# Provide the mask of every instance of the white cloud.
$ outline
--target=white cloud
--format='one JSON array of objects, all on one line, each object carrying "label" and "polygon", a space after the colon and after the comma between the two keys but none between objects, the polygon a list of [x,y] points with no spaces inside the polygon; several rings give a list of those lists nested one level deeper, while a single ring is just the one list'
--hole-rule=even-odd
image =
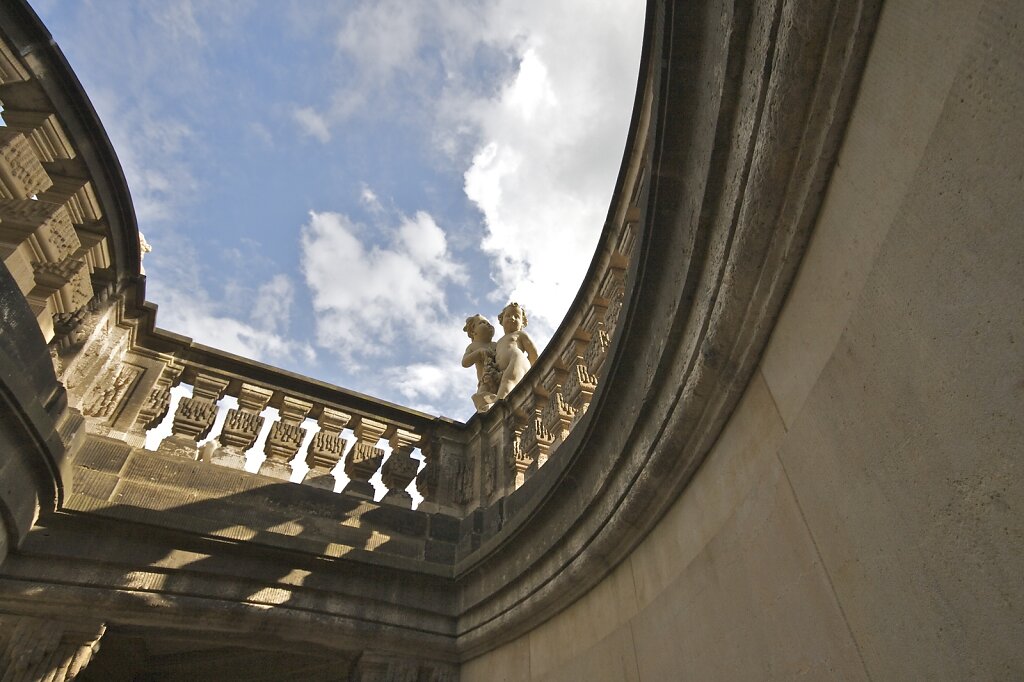
[{"label": "white cloud", "polygon": [[310,107],[301,107],[292,111],[292,116],[299,125],[304,133],[324,143],[328,142],[331,138],[328,122],[323,116]]},{"label": "white cloud", "polygon": [[360,193],[360,202],[374,213],[378,213],[382,211],[383,207],[377,195],[366,183],[362,183]]},{"label": "white cloud", "polygon": [[346,360],[384,354],[400,333],[404,339],[435,348],[446,345],[437,337],[435,325],[447,316],[445,286],[449,283],[465,283],[465,269],[450,257],[444,233],[426,212],[418,212],[413,217],[401,216],[399,224],[386,232],[388,244],[375,246],[369,242],[367,229],[343,214],[310,212],[310,221],[302,229],[302,267],[306,281],[313,293],[313,305],[318,314],[317,324],[319,344],[331,347]]},{"label": "white cloud", "polygon": [[631,3],[581,2],[553,4],[536,1],[497,3],[489,15],[492,40],[518,46],[519,70],[494,98],[474,104],[467,114],[481,132],[481,142],[465,177],[465,192],[484,214],[487,232],[480,245],[492,260],[496,299],[517,299],[527,307],[542,339],[559,323],[581,283],[603,225],[621,157],[635,88],[642,25]]},{"label": "white cloud", "polygon": [[[432,413],[466,414],[475,381],[473,372],[460,368],[458,361],[468,340],[462,330],[463,320],[448,310],[446,287],[466,283],[466,269],[451,256],[444,232],[427,212],[395,216],[395,224],[371,229],[340,213],[312,212],[302,232],[302,266],[307,285],[313,293],[318,345],[337,355],[349,377],[358,380],[362,390]],[[375,243],[370,239],[384,236],[384,243]]]},{"label": "white cloud", "polygon": [[307,343],[290,339],[271,328],[264,327],[260,320],[245,321],[227,314],[221,310],[206,292],[199,290],[185,291],[180,289],[163,287],[161,299],[162,303],[158,320],[161,327],[189,336],[200,343],[244,357],[265,362],[294,365],[297,360],[312,362],[317,357],[314,349]]},{"label": "white cloud", "polygon": [[294,289],[290,279],[282,274],[278,274],[258,288],[257,295],[252,308],[251,317],[254,323],[263,330],[274,331],[287,327],[290,315],[290,311],[294,296]]},{"label": "white cloud", "polygon": [[[465,196],[482,212],[486,228],[475,244],[491,262],[492,301],[519,300],[530,310],[536,334],[542,342],[559,323],[580,285],[602,229],[622,155],[636,84],[643,16],[636,3],[619,0],[501,0],[480,5],[439,2],[410,3],[391,1],[362,4],[342,18],[336,44],[350,61],[350,70],[336,85],[324,120],[333,124],[360,111],[366,114],[391,107],[419,119],[439,152],[463,167]],[[441,63],[443,79],[430,69]]]}]

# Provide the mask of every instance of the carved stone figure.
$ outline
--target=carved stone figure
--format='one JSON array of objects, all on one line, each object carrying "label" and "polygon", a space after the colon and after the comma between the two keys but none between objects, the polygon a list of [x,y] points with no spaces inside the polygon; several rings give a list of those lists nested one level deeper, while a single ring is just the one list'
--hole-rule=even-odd
[{"label": "carved stone figure", "polygon": [[145,238],[142,232],[140,230],[139,235],[140,259],[140,274],[145,275],[146,273],[143,264],[144,259],[146,254],[152,252],[152,247]]},{"label": "carved stone figure", "polygon": [[477,392],[471,397],[478,412],[487,412],[497,398],[497,391],[501,373],[496,363],[496,345],[493,341],[494,327],[484,316],[478,314],[467,318],[464,330],[472,341],[467,347],[462,360],[463,367],[476,367],[478,381]]},{"label": "carved stone figure", "polygon": [[495,351],[497,366],[502,373],[498,386],[497,399],[505,398],[537,360],[537,350],[529,336],[523,329],[528,323],[526,311],[515,301],[507,305],[497,317],[506,334],[497,342]]}]

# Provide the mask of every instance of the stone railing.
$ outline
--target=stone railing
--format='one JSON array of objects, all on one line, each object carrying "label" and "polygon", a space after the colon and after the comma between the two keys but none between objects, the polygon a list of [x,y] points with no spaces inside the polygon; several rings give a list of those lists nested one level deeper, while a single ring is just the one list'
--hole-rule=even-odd
[{"label": "stone railing", "polygon": [[[71,407],[84,415],[89,433],[121,439],[135,448],[148,444],[161,452],[323,488],[335,488],[364,499],[376,496],[371,478],[386,490],[381,501],[410,507],[410,483],[423,499],[423,509],[460,516],[512,493],[560,447],[584,416],[599,382],[611,339],[617,327],[637,236],[645,173],[643,145],[633,145],[621,172],[609,216],[588,275],[569,313],[535,366],[505,400],[465,425],[404,408],[212,349],[155,328],[155,308],[145,303],[138,236],[129,200],[118,194],[124,180],[88,101],[71,103],[92,116],[96,125],[60,115],[79,88],[60,88],[33,76],[32,60],[0,40],[0,84],[6,127],[0,129],[0,254],[36,319]],[[630,139],[645,139],[650,113],[649,87],[635,113]],[[156,444],[151,431],[165,436]]]},{"label": "stone railing", "polygon": [[51,341],[63,324],[81,312],[104,280],[111,281],[110,226],[97,199],[89,169],[70,141],[59,119],[49,106],[42,88],[12,54],[9,47],[0,42],[0,95],[4,108],[2,115],[6,127],[0,128],[0,256],[27,300],[46,341]]},{"label": "stone railing", "polygon": [[[369,500],[376,496],[371,480],[378,477],[384,490],[383,502],[411,508],[413,499],[407,490],[413,483],[427,510],[457,512],[471,501],[449,482],[458,482],[463,465],[463,427],[452,420],[432,416],[193,343],[190,339],[151,328],[154,308],[143,304],[139,317],[128,317],[134,307],[123,294],[108,301],[99,312],[88,312],[53,353],[59,377],[69,390],[69,403],[83,413],[90,433],[120,439],[134,447],[148,446],[162,453],[253,472],[332,491],[343,482],[344,493]],[[419,472],[422,459],[430,463]]]}]

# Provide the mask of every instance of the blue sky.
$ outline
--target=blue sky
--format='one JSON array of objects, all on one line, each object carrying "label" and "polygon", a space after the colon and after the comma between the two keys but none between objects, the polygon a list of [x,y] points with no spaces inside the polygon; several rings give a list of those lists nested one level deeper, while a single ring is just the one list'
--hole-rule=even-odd
[{"label": "blue sky", "polygon": [[622,154],[637,77],[644,3],[600,0],[459,2],[382,0],[371,2],[179,0],[31,0],[74,68],[99,113],[125,170],[142,231],[154,250],[146,256],[147,298],[159,305],[158,326],[191,336],[197,341],[422,410],[463,419],[471,415],[476,373],[459,365],[468,339],[462,329],[466,317],[479,312],[493,319],[507,300],[518,300],[530,314],[529,332],[542,345],[550,337],[579,286],[600,233]]}]

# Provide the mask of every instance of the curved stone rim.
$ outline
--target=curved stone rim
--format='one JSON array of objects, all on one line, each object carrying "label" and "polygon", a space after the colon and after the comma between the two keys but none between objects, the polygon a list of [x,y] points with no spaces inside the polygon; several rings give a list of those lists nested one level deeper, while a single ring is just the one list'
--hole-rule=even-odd
[{"label": "curved stone rim", "polygon": [[[517,637],[558,612],[590,590],[637,546],[681,493],[721,431],[756,368],[810,234],[853,101],[881,3],[876,0],[794,1],[776,4],[772,17],[758,17],[760,8],[741,5],[731,14],[714,1],[684,8],[659,3],[654,16],[656,115],[650,138],[654,150],[638,256],[633,266],[623,320],[612,343],[610,365],[583,423],[544,468],[554,470],[514,494],[533,497],[537,505],[504,528],[457,572],[463,613],[459,625],[459,650],[468,659]],[[709,74],[718,75],[712,145],[698,153],[702,94],[695,89]],[[717,69],[706,61],[717,47],[727,51]],[[689,253],[688,263],[672,268],[672,253]],[[728,44],[713,32],[727,18]],[[750,50],[761,47],[762,59],[749,69]],[[686,183],[705,171],[703,188]]]}]

